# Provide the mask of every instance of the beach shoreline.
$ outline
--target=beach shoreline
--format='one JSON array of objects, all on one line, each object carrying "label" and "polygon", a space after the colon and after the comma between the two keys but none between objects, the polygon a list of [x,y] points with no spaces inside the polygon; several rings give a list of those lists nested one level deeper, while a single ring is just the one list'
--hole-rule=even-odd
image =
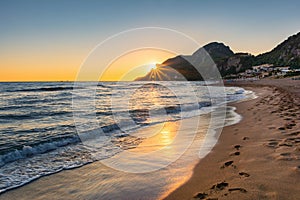
[{"label": "beach shoreline", "polygon": [[[180,135],[186,135],[185,132],[193,133],[193,130],[188,127],[194,127],[194,123],[199,123],[198,131],[190,147],[184,152],[182,156],[168,167],[154,172],[139,175],[139,174],[124,173],[118,170],[114,170],[98,161],[76,168],[68,170],[63,170],[57,173],[42,177],[28,183],[19,187],[8,190],[0,195],[0,199],[60,199],[61,194],[66,199],[142,199],[160,199],[164,198],[171,192],[187,181],[192,176],[192,170],[199,160],[198,152],[209,124],[210,114],[201,115],[200,119],[196,117],[184,119],[174,122],[170,122],[164,125],[165,129],[174,130]],[[226,124],[238,123],[240,117],[235,114],[234,107],[227,107],[228,114]],[[147,183],[153,176],[158,177],[164,182],[160,187],[161,191],[157,191],[157,185],[151,183]],[[147,188],[137,189],[136,185],[132,185],[131,181],[142,179]],[[135,193],[121,192],[125,185],[120,182],[122,182],[130,186]],[[140,152],[144,147],[152,147],[146,143],[149,143],[145,141],[145,144],[139,147],[138,151],[135,147],[129,151],[136,151]],[[177,123],[185,124],[181,128],[177,127]],[[122,195],[126,194],[126,198],[118,195]],[[179,169],[177,164],[181,162],[180,167]],[[106,191],[101,190],[104,188],[108,187]],[[153,129],[153,126],[147,129]],[[167,177],[165,173],[169,173]]]},{"label": "beach shoreline", "polygon": [[253,82],[235,82],[226,85],[231,86],[236,86],[251,90],[257,94],[258,98],[248,101],[233,103],[232,105],[237,108],[236,112],[244,118],[239,123],[224,128],[222,133],[216,145],[213,149],[205,158],[201,159],[194,169],[192,177],[184,184],[171,193],[166,199],[174,200],[179,199],[298,199],[300,195],[300,185],[299,181],[300,177],[300,167],[299,163],[300,157],[300,129],[299,124],[300,118],[299,105],[299,88],[300,82],[288,79],[280,80],[265,80]]},{"label": "beach shoreline", "polygon": [[[295,199],[300,195],[298,190],[300,174],[299,120],[299,90],[296,86],[298,82],[285,80],[284,84],[280,81],[266,80],[268,81],[231,83],[227,85],[241,87],[255,92],[259,98],[228,104],[236,108],[235,112],[242,116],[242,120],[238,123],[224,127],[223,131],[211,152],[198,162],[184,169],[190,175],[180,180],[176,180],[177,183],[159,196],[166,199],[279,199],[286,198],[288,194],[290,199]],[[62,194],[65,199],[93,199],[98,198],[111,199],[110,190],[115,187],[120,187],[114,182],[102,178],[109,175],[110,169],[99,162],[95,162],[73,170],[64,170],[63,172],[43,177],[24,186],[6,192],[0,195],[0,199],[58,199]],[[145,199],[153,199],[151,187],[144,191],[139,191]],[[99,195],[98,187],[110,187],[106,193]],[[284,111],[284,107],[289,107],[290,113]],[[119,196],[118,199],[129,199],[124,196]],[[116,177],[123,175],[115,171]],[[287,128],[288,123],[296,124]],[[135,177],[128,175],[128,180]],[[176,179],[175,175],[169,179]]]}]

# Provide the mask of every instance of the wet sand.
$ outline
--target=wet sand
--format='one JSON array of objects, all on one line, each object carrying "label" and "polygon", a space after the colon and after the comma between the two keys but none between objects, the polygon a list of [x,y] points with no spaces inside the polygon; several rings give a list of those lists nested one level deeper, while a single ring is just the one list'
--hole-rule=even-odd
[{"label": "wet sand", "polygon": [[230,126],[224,128],[217,145],[213,149],[213,151],[200,161],[194,169],[192,177],[184,184],[169,195],[166,199],[174,200],[193,199],[240,199],[290,199],[299,199],[300,195],[300,107],[300,81],[286,79],[284,80],[265,80],[253,82],[237,82],[229,84],[231,86],[240,86],[256,92],[259,97],[253,100],[233,104],[237,108],[236,112],[242,115],[243,119],[240,123]]},{"label": "wet sand", "polygon": [[[242,122],[224,128],[217,144],[210,153],[199,162],[194,169],[192,176],[186,175],[179,180],[175,176],[163,181],[156,183],[156,186],[165,185],[171,181],[177,182],[165,190],[174,191],[165,199],[266,199],[299,199],[300,193],[300,108],[299,91],[300,81],[282,80],[265,80],[257,82],[242,82],[230,84],[230,86],[240,86],[255,91],[259,97],[253,100],[232,104],[237,108],[236,112],[243,116]],[[138,176],[125,174],[117,171],[113,172],[99,162],[95,162],[77,169],[65,171],[45,177],[19,188],[0,195],[0,199],[153,199],[153,189],[147,185],[136,185],[134,180],[144,179],[149,180],[156,176],[160,180],[161,173]],[[120,185],[122,180],[133,181],[126,187]],[[193,165],[182,169],[191,174]],[[134,193],[130,193],[132,188],[141,187]],[[164,170],[163,174],[174,174]],[[186,155],[194,155],[194,153],[187,152]],[[118,191],[113,197],[112,191]],[[180,169],[177,173],[183,174]],[[175,192],[173,187],[177,188]]]},{"label": "wet sand", "polygon": [[[151,137],[144,139],[136,148],[131,148],[132,140],[127,144],[126,140],[116,143],[131,152],[135,152],[139,155],[149,152],[153,152],[174,141],[174,134],[176,133],[179,141],[185,140],[193,142],[188,150],[177,160],[169,166],[153,172],[145,173],[127,173],[124,169],[132,169],[132,164],[142,169],[145,161],[147,166],[155,166],[161,163],[152,161],[150,156],[148,159],[151,163],[147,164],[147,159],[143,160],[129,159],[118,154],[111,160],[121,164],[128,164],[131,168],[121,168],[124,170],[117,170],[106,166],[104,161],[99,161],[71,170],[64,170],[58,173],[42,177],[21,187],[10,190],[0,195],[0,200],[12,200],[16,199],[20,200],[39,199],[43,200],[47,199],[51,200],[55,199],[59,200],[64,199],[93,200],[124,199],[128,200],[139,199],[160,199],[166,196],[185,182],[191,177],[193,168],[199,160],[198,155],[199,150],[209,124],[209,118],[205,116],[198,118],[193,118],[160,124],[136,131],[136,134],[144,135],[153,134],[153,130],[159,131]],[[176,155],[181,152],[179,147],[182,142],[182,146],[187,143],[181,141],[180,144],[175,144],[166,149],[165,154],[161,151],[160,157],[168,159],[168,155]],[[196,129],[195,124],[199,124],[198,133],[194,138],[193,130]],[[115,166],[120,168],[120,165]]]}]

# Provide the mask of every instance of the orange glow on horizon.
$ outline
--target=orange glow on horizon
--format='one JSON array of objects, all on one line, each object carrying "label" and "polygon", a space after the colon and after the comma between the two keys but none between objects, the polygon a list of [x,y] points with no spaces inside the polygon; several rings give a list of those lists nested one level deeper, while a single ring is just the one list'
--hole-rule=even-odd
[{"label": "orange glow on horizon", "polygon": [[69,51],[67,51],[64,49],[60,51],[58,50],[55,52],[51,50],[47,51],[35,52],[33,53],[29,51],[27,52],[8,52],[7,55],[2,55],[0,65],[0,81],[61,81],[71,81],[75,80],[78,70],[84,58],[85,52],[77,52],[65,53]]},{"label": "orange glow on horizon", "polygon": [[[51,56],[51,52],[47,55],[54,58],[50,60],[41,54],[33,58],[32,55],[23,55],[20,57],[14,57],[8,56],[0,62],[0,81],[72,81],[76,80],[77,74],[80,68],[80,66],[85,57],[78,54],[71,56],[67,54],[62,54],[59,56]],[[110,65],[99,79],[101,81],[131,81],[138,77],[145,75],[155,68],[156,63],[160,63],[171,57],[175,57],[175,54],[166,51],[155,49],[143,49],[141,50],[133,51],[118,58]],[[90,79],[87,74],[85,81],[96,81]]]},{"label": "orange glow on horizon", "polygon": [[142,49],[140,50],[136,50],[122,56],[117,59],[110,65],[99,79],[101,81],[131,81],[139,77],[144,76],[151,71],[156,69],[156,64],[162,63],[167,59],[175,56],[175,54],[167,51],[155,49]]}]

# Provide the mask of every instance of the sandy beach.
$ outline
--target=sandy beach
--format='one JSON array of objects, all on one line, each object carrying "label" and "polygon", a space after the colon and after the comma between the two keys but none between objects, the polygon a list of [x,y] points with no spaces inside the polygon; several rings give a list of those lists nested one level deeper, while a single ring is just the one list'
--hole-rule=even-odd
[{"label": "sandy beach", "polygon": [[240,123],[230,126],[224,128],[218,143],[214,148],[212,152],[199,162],[194,171],[192,178],[187,182],[169,195],[166,199],[247,199],[299,199],[300,193],[300,128],[299,124],[300,118],[300,103],[299,99],[300,85],[300,81],[288,79],[282,80],[264,80],[253,82],[236,82],[227,85],[240,86],[256,92],[258,98],[253,100],[234,104],[237,108],[236,112],[244,117]]},{"label": "sandy beach", "polygon": [[0,200],[206,200],[300,200],[300,4],[300,0],[274,1],[216,1],[192,0],[188,1],[160,0],[143,1],[139,0],[123,1],[88,0],[84,1],[44,1],[0,0],[0,23],[2,30],[0,36]]},{"label": "sandy beach", "polygon": [[[113,171],[99,162],[92,163],[77,169],[67,170],[48,176],[44,177],[22,187],[0,194],[0,200],[13,199],[155,199],[167,196],[165,199],[266,199],[299,199],[300,177],[300,112],[299,89],[300,81],[287,80],[265,80],[253,82],[238,82],[227,84],[231,86],[239,86],[255,92],[258,98],[252,100],[235,103],[231,105],[237,108],[236,112],[243,117],[240,123],[225,127],[216,145],[210,153],[195,166],[192,162],[188,167],[169,172],[167,169],[155,174],[148,174],[136,175]],[[157,194],[160,196],[152,196],[154,189],[146,185],[135,185],[136,181],[151,179],[157,177],[158,182],[153,185],[158,188],[173,182],[169,187]],[[170,176],[167,180],[160,180],[160,176],[168,177],[168,174],[181,174],[181,177]],[[191,160],[196,160],[194,151],[184,153],[188,156],[192,156]],[[136,187],[141,187],[134,193],[127,192]],[[169,128],[173,130],[176,124],[170,123]],[[121,185],[124,179],[127,186]],[[115,196],[110,195],[117,190]]]}]

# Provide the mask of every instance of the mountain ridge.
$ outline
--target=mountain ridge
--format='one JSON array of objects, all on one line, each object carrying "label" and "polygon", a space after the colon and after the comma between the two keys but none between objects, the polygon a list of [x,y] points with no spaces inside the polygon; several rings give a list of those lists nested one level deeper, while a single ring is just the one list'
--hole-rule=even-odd
[{"label": "mountain ridge", "polygon": [[[249,53],[235,53],[227,46],[222,42],[212,42],[202,47],[196,51],[191,55],[186,56],[180,55],[168,59],[158,66],[167,66],[172,69],[176,70],[176,71],[184,76],[186,80],[192,81],[203,80],[203,78],[199,72],[195,68],[195,63],[197,66],[197,56],[201,56],[206,57],[203,53],[203,49],[207,52],[217,67],[222,77],[227,75],[240,73],[245,71],[253,66],[257,65],[266,64],[272,64],[278,66],[289,66],[292,68],[300,68],[300,32],[296,34],[289,37],[270,51],[256,56],[252,55]],[[137,78],[136,81],[141,81],[154,80],[147,74],[146,76]]]}]

